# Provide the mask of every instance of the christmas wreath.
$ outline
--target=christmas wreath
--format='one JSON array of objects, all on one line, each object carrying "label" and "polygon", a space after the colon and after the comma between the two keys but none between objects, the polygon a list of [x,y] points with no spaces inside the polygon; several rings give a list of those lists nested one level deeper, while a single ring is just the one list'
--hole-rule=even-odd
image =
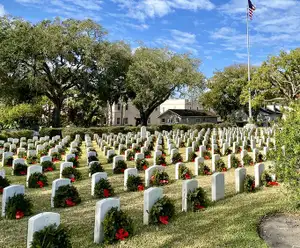
[{"label": "christmas wreath", "polygon": [[243,162],[244,166],[254,165],[253,164],[253,160],[250,155],[246,154],[243,158]]},{"label": "christmas wreath", "polygon": [[45,161],[41,163],[42,169],[43,167],[43,172],[51,172],[55,170],[56,170],[56,168],[53,162],[51,161]]},{"label": "christmas wreath", "polygon": [[33,155],[34,156],[28,156],[26,160],[28,164],[36,164],[37,162],[37,158],[38,160],[37,156]]},{"label": "christmas wreath", "polygon": [[60,153],[62,155],[66,154],[65,153],[65,149],[61,147],[59,148],[58,149],[58,153]]},{"label": "christmas wreath", "polygon": [[51,154],[52,158],[52,162],[55,162],[53,163],[58,162],[63,158],[61,158],[61,154],[57,152],[55,152]]},{"label": "christmas wreath", "polygon": [[256,163],[261,163],[266,160],[266,158],[263,154],[259,153],[256,153],[255,160]]},{"label": "christmas wreath", "polygon": [[242,149],[238,146],[235,147],[235,152],[236,154],[241,153]]},{"label": "christmas wreath", "polygon": [[225,149],[225,154],[224,152],[223,156],[227,156],[231,154],[232,154],[232,150],[230,148],[226,148],[228,149]]},{"label": "christmas wreath", "polygon": [[211,153],[208,151],[204,151],[203,154],[204,159],[207,160],[211,159],[212,157]]},{"label": "christmas wreath", "polygon": [[210,203],[206,192],[203,188],[199,187],[193,191],[190,191],[187,196],[188,204],[189,208],[191,208],[194,212],[198,211],[203,210],[209,206],[209,202]]},{"label": "christmas wreath", "polygon": [[102,223],[103,225],[104,239],[104,243],[107,244],[112,244],[118,241],[122,241],[133,235],[134,228],[132,219],[127,216],[127,214],[117,208],[111,208],[106,214],[104,219]]},{"label": "christmas wreath", "polygon": [[153,206],[150,211],[150,223],[153,224],[158,224],[160,223],[165,225],[168,224],[169,220],[174,216],[175,212],[175,208],[174,204],[172,200],[166,196],[164,196],[164,197],[158,200]]},{"label": "christmas wreath", "polygon": [[213,150],[214,152],[214,154],[220,154],[220,150],[218,146],[217,148]]},{"label": "christmas wreath", "polygon": [[198,174],[201,175],[210,175],[212,174],[209,167],[203,163],[200,163],[198,167]]},{"label": "christmas wreath", "polygon": [[3,189],[8,186],[10,185],[10,181],[6,178],[4,176],[4,179],[1,175],[0,177],[0,194],[4,193],[3,192]]},{"label": "christmas wreath", "polygon": [[183,165],[180,165],[178,171],[179,169],[179,175],[182,180],[187,180],[192,178],[193,176],[193,175],[190,169]]},{"label": "christmas wreath", "polygon": [[120,150],[120,155],[125,155],[126,148],[123,146],[122,147]]},{"label": "christmas wreath", "polygon": [[131,149],[132,147],[132,143],[128,142],[130,143],[127,143],[126,147],[127,145],[127,149]]},{"label": "christmas wreath", "polygon": [[233,154],[230,159],[231,163],[231,167],[234,168],[242,167],[240,160],[235,156]]},{"label": "christmas wreath", "polygon": [[270,174],[266,171],[265,170],[262,174],[260,179],[263,185],[267,187],[273,186],[277,186],[279,185],[278,182],[274,181],[273,180]]},{"label": "christmas wreath", "polygon": [[155,170],[153,174],[150,179],[150,185],[153,186],[163,186],[167,184],[169,184],[169,176],[166,172],[158,170]]},{"label": "christmas wreath", "polygon": [[72,157],[68,159],[68,162],[72,162],[73,164],[73,168],[78,168],[79,166],[79,161],[74,157]]},{"label": "christmas wreath", "polygon": [[166,166],[167,164],[166,165],[166,160],[164,156],[157,156],[156,159],[156,164],[159,165]]},{"label": "christmas wreath", "polygon": [[37,154],[37,157],[40,158],[44,156],[47,156],[47,150],[39,150]]},{"label": "christmas wreath", "polygon": [[196,142],[194,148],[194,152],[198,152],[199,151],[200,143],[198,142]]},{"label": "christmas wreath", "polygon": [[143,191],[144,189],[144,185],[142,181],[141,177],[133,175],[129,175],[127,181],[127,191]]},{"label": "christmas wreath", "polygon": [[32,205],[33,207],[31,200],[24,195],[22,194],[16,194],[12,197],[9,197],[5,207],[5,217],[8,219],[20,219],[24,217],[24,216],[28,216],[32,214]]},{"label": "christmas wreath", "polygon": [[247,192],[255,192],[255,179],[254,177],[250,175],[246,175],[244,182],[244,191]]},{"label": "christmas wreath", "polygon": [[48,181],[47,176],[44,175],[44,174],[36,172],[36,173],[31,174],[28,181],[28,187],[31,188],[42,188],[46,186],[48,186]]},{"label": "christmas wreath", "polygon": [[10,151],[15,154],[17,150],[17,148],[13,147],[14,148],[10,148]]},{"label": "christmas wreath", "polygon": [[143,159],[137,159],[136,162],[136,169],[140,170],[138,171],[146,170],[149,166],[149,162],[147,160]]},{"label": "christmas wreath", "polygon": [[126,160],[129,161],[133,161],[134,159],[134,155],[133,150],[132,152],[131,150],[127,152],[127,155]]},{"label": "christmas wreath", "polygon": [[116,143],[114,146],[115,151],[117,148],[118,150],[119,143]]},{"label": "christmas wreath", "polygon": [[81,179],[81,175],[80,171],[79,171],[75,168],[71,167],[67,167],[63,169],[62,173],[62,177],[64,178],[68,178],[72,181],[70,182],[74,182]]},{"label": "christmas wreath", "polygon": [[198,156],[193,152],[190,152],[188,155],[188,162],[195,162],[195,158]]},{"label": "christmas wreath", "polygon": [[140,148],[141,150],[140,146],[136,146],[133,148],[133,152],[136,153],[140,153]]},{"label": "christmas wreath", "polygon": [[151,151],[150,150],[146,150],[144,153],[146,159],[150,159],[151,157]]},{"label": "christmas wreath", "polygon": [[114,196],[114,190],[111,185],[109,181],[107,179],[103,178],[102,178],[95,184],[94,191],[94,196],[101,199],[102,198],[107,198],[113,196]]},{"label": "christmas wreath", "polygon": [[21,158],[26,159],[26,154],[27,156],[26,152],[22,151],[21,150],[18,154],[18,158]]},{"label": "christmas wreath", "polygon": [[182,140],[179,144],[179,148],[181,148],[185,147],[185,144]]},{"label": "christmas wreath", "polygon": [[33,237],[33,241],[31,243],[31,248],[52,247],[57,247],[72,248],[71,242],[70,241],[70,237],[66,229],[61,225],[58,226],[54,224],[45,227],[41,230],[34,233]]},{"label": "christmas wreath", "polygon": [[13,157],[11,156],[9,156],[5,158],[4,161],[3,166],[6,166],[11,167],[13,163]]},{"label": "christmas wreath", "polygon": [[95,161],[99,161],[99,159],[95,156],[91,156],[89,157],[88,158],[88,163]]},{"label": "christmas wreath", "polygon": [[176,164],[176,163],[184,161],[183,160],[183,159],[180,153],[179,152],[175,152],[173,155],[172,160],[171,158],[172,164]]},{"label": "christmas wreath", "polygon": [[22,176],[27,174],[27,167],[28,169],[27,165],[19,163],[18,163],[14,165],[13,171],[13,175],[18,176]]},{"label": "christmas wreath", "polygon": [[107,162],[108,163],[112,163],[113,162],[113,158],[117,155],[116,154],[112,154],[108,157]]},{"label": "christmas wreath", "polygon": [[120,160],[118,161],[117,161],[114,170],[113,168],[113,173],[116,174],[123,174],[125,170],[126,168],[127,170],[127,165],[125,161],[121,160]]},{"label": "christmas wreath", "polygon": [[215,168],[216,172],[225,172],[227,171],[226,166],[223,160],[221,159],[219,159],[219,160],[215,162]]},{"label": "christmas wreath", "polygon": [[89,173],[92,175],[98,172],[104,172],[104,170],[100,163],[101,162],[96,161],[92,163],[91,162],[89,169]]},{"label": "christmas wreath", "polygon": [[71,207],[76,205],[80,203],[81,201],[81,199],[77,190],[74,186],[70,185],[63,185],[65,186],[60,186],[56,191],[54,199],[53,197],[54,206],[55,208],[62,207]]}]

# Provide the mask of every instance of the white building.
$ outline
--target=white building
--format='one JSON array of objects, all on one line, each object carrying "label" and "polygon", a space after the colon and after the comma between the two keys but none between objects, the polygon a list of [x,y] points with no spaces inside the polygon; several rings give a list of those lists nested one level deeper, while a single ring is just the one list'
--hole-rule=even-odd
[{"label": "white building", "polygon": [[[112,126],[125,125],[130,125],[135,126],[137,121],[140,117],[139,112],[130,101],[126,104],[122,103],[114,104],[112,110]],[[191,101],[184,99],[169,99],[156,108],[150,116],[148,123],[149,125],[154,124],[160,124],[160,119],[158,119],[158,116],[170,109],[177,109],[196,110],[200,110],[202,109],[197,101]]]}]

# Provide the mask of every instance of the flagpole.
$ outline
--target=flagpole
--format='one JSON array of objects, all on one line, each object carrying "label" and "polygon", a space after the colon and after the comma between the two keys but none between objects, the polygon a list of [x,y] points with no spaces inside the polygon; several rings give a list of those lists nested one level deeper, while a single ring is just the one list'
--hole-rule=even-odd
[{"label": "flagpole", "polygon": [[[249,30],[249,4],[247,4],[247,10],[246,8],[247,16],[247,46],[248,62],[248,82],[249,84],[251,80],[250,67],[250,47]],[[251,90],[249,87],[249,120],[253,119],[252,118],[252,112],[251,95]]]}]

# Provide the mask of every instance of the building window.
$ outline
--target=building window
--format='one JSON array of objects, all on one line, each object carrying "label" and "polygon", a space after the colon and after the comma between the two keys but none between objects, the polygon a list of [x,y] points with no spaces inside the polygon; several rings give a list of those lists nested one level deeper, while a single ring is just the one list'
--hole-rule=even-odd
[{"label": "building window", "polygon": [[150,117],[148,120],[148,123],[150,123],[151,119],[150,121]]},{"label": "building window", "polygon": [[163,123],[165,123],[165,119],[163,117],[162,122]]},{"label": "building window", "polygon": [[128,118],[124,118],[123,120],[123,124],[126,125],[128,124]]},{"label": "building window", "polygon": [[117,106],[117,110],[121,110],[121,104],[118,104]]},{"label": "building window", "polygon": [[117,118],[117,125],[120,125],[120,118]]},{"label": "building window", "polygon": [[128,104],[125,105],[125,110],[128,110]]}]

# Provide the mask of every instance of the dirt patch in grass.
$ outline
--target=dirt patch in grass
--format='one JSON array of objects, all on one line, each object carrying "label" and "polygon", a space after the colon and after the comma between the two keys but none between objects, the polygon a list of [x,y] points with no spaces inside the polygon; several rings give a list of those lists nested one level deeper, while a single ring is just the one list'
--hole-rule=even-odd
[{"label": "dirt patch in grass", "polygon": [[285,214],[277,214],[265,217],[262,221],[259,228],[260,235],[266,242],[270,247],[275,248],[300,248],[300,216],[297,216]]}]

